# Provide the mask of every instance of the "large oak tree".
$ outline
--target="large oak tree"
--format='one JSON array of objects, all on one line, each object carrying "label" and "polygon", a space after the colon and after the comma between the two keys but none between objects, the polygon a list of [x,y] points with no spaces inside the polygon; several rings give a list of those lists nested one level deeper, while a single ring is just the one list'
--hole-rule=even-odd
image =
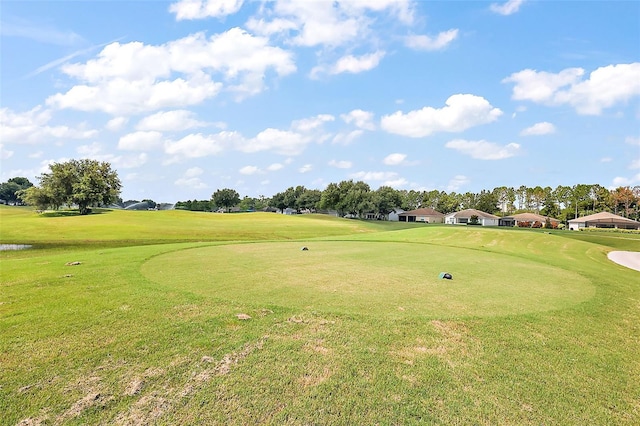
[{"label": "large oak tree", "polygon": [[87,159],[71,160],[61,163],[54,163],[49,166],[50,172],[39,175],[40,186],[28,187],[21,195],[25,202],[41,209],[52,208],[57,209],[64,205],[71,206],[77,206],[80,214],[85,215],[90,212],[90,207],[110,204],[117,200],[121,189],[121,184],[116,171],[112,170],[110,163]]}]

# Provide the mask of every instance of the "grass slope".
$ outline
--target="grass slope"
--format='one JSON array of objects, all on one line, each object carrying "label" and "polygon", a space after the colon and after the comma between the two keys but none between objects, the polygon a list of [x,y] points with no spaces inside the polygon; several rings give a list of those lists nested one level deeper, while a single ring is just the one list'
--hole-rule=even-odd
[{"label": "grass slope", "polygon": [[[580,241],[573,233],[371,223],[327,218],[201,214],[182,212],[108,212],[87,217],[39,217],[26,210],[0,208],[1,243],[36,243],[36,250],[0,253],[0,424],[242,424],[638,424],[640,419],[640,274],[607,261],[606,253],[613,249],[640,250],[640,239],[626,236]],[[431,278],[444,262],[455,278],[443,294],[408,284],[416,276],[429,287],[444,284]],[[485,290],[501,298],[503,306],[479,307]],[[421,305],[414,292],[442,299]],[[493,269],[502,285],[492,289],[487,275]],[[508,294],[508,283],[519,290]],[[238,245],[233,241],[260,241]],[[242,321],[238,313],[252,317]]]}]

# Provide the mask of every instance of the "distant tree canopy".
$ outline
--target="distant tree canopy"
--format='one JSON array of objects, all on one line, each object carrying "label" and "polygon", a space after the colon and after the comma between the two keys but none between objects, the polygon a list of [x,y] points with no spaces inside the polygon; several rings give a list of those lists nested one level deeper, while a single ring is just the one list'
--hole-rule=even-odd
[{"label": "distant tree canopy", "polygon": [[26,203],[35,206],[40,209],[52,208],[57,209],[64,205],[71,206],[77,205],[80,215],[87,215],[90,211],[90,207],[110,204],[118,199],[121,188],[121,183],[116,172],[111,169],[110,163],[86,159],[72,160],[61,163],[54,163],[49,166],[50,172],[44,173],[38,177],[40,183],[39,187],[34,186],[21,191],[20,195]]},{"label": "distant tree canopy", "polygon": [[239,193],[232,189],[226,188],[215,191],[212,195],[211,199],[214,206],[224,208],[228,210],[232,207],[237,205],[240,201]]},{"label": "distant tree canopy", "polygon": [[13,204],[23,204],[24,202],[20,196],[20,192],[34,185],[27,178],[23,177],[15,177],[10,179],[6,182],[0,183],[0,200],[4,200],[6,203]]},{"label": "distant tree canopy", "polygon": [[[636,220],[640,219],[640,186],[630,187],[619,187],[611,191],[598,184],[550,187],[528,187],[523,185],[517,188],[504,186],[475,193],[471,192],[461,193],[433,190],[429,191],[397,190],[385,185],[373,191],[366,182],[349,180],[328,184],[324,190],[310,190],[303,186],[291,187],[282,192],[276,194],[270,199],[261,198],[259,205],[266,205],[281,210],[288,209],[316,211],[320,209],[337,211],[338,215],[343,216],[349,214],[357,217],[372,216],[383,218],[395,209],[412,210],[423,207],[429,207],[446,214],[465,209],[475,209],[494,214],[506,215],[522,212],[536,212],[565,222],[575,217],[603,211],[610,211]],[[246,206],[257,205],[257,200],[246,196],[239,205],[244,210],[249,210]]]},{"label": "distant tree canopy", "polygon": [[412,210],[423,207],[432,208],[442,213],[446,214],[465,209],[475,209],[493,214],[508,215],[521,212],[536,212],[565,222],[576,217],[603,211],[609,211],[636,220],[640,220],[640,186],[631,187],[627,186],[610,190],[598,184],[580,184],[572,186],[559,186],[555,188],[538,186],[530,187],[523,185],[517,188],[503,186],[475,193],[471,192],[460,193],[437,190],[424,191],[408,190],[398,190],[388,186],[383,186],[373,191],[366,182],[347,180],[336,183],[329,183],[324,190],[314,190],[299,186],[291,187],[268,198],[261,196],[257,199],[249,197],[235,198],[236,192],[230,189],[218,190],[214,195],[220,197],[231,192],[233,203],[221,204],[222,200],[177,202],[175,207],[190,210],[212,210],[213,206],[224,207],[238,206],[243,211],[260,210],[268,206],[282,211],[289,208],[299,211],[335,210],[341,217],[348,214],[358,217],[371,217],[384,218],[395,209]]}]

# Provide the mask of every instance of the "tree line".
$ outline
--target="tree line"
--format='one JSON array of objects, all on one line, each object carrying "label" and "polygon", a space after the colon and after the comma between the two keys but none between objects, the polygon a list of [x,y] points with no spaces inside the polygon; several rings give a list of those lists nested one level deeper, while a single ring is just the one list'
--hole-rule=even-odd
[{"label": "tree line", "polygon": [[[188,210],[211,211],[220,208],[236,207],[241,211],[253,211],[274,208],[279,210],[292,209],[298,212],[314,212],[322,210],[334,210],[341,216],[350,215],[361,218],[365,216],[383,218],[396,209],[408,211],[420,208],[431,208],[445,214],[465,209],[474,209],[501,216],[524,212],[533,212],[554,218],[566,223],[570,219],[599,212],[606,211],[636,220],[640,220],[640,186],[623,186],[610,190],[598,184],[579,184],[572,186],[559,185],[555,188],[538,186],[530,187],[523,185],[517,188],[503,186],[488,190],[461,193],[433,190],[429,191],[399,190],[385,185],[374,190],[364,181],[345,180],[338,183],[330,183],[324,190],[308,189],[303,186],[291,187],[268,198],[264,196],[256,198],[247,197],[241,198],[235,190],[226,188],[213,194],[210,200],[178,202],[175,207]],[[220,193],[232,193],[235,197],[220,199]]]},{"label": "tree line", "polygon": [[[385,218],[389,213],[397,209],[408,211],[420,208],[432,208],[445,214],[465,209],[474,209],[503,216],[521,212],[534,212],[566,222],[573,218],[603,211],[607,211],[635,220],[640,220],[640,186],[621,186],[611,190],[597,184],[560,185],[555,188],[538,186],[530,187],[523,185],[517,188],[503,186],[488,190],[461,193],[432,190],[428,191],[400,190],[387,186],[382,186],[374,190],[364,181],[345,180],[338,183],[330,183],[324,190],[310,189],[300,186],[291,187],[270,197],[241,197],[235,189],[225,188],[216,190],[208,200],[177,201],[175,209],[199,211],[229,211],[233,208],[240,211],[281,210],[291,209],[298,212],[316,212],[322,210],[334,210],[341,216]],[[42,210],[49,208],[57,209],[63,206],[77,206],[80,214],[88,214],[93,206],[107,206],[113,203],[123,204],[120,194],[122,186],[117,174],[108,162],[84,159],[50,164],[49,171],[38,176],[39,186],[35,186],[24,177],[14,177],[0,184],[0,201],[11,204],[28,204]],[[151,200],[143,200],[152,208],[157,204]]]}]

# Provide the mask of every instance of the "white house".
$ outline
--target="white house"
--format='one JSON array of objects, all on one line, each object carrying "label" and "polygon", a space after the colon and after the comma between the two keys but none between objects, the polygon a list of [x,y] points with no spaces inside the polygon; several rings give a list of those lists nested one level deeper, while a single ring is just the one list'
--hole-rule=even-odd
[{"label": "white house", "polygon": [[388,214],[388,220],[391,221],[399,221],[399,216],[400,214],[405,212],[405,211],[399,208],[398,208]]},{"label": "white house", "polygon": [[585,228],[605,228],[628,229],[640,229],[640,222],[607,212],[602,212],[574,219],[568,221],[569,229],[574,230],[579,230]]},{"label": "white house", "polygon": [[398,215],[399,221],[408,222],[437,223],[443,223],[445,215],[431,208],[421,208],[414,210],[410,211],[401,213]]},{"label": "white house", "polygon": [[499,226],[514,226],[535,227],[537,221],[543,227],[545,227],[547,219],[549,220],[553,228],[557,228],[560,224],[560,220],[546,216],[534,213],[521,213],[513,215],[502,217],[499,221]]},{"label": "white house", "polygon": [[476,216],[479,224],[483,226],[498,226],[499,222],[499,217],[485,212],[474,209],[467,209],[457,212],[451,213],[445,216],[444,222],[448,224],[467,224],[471,222],[472,216]]}]

